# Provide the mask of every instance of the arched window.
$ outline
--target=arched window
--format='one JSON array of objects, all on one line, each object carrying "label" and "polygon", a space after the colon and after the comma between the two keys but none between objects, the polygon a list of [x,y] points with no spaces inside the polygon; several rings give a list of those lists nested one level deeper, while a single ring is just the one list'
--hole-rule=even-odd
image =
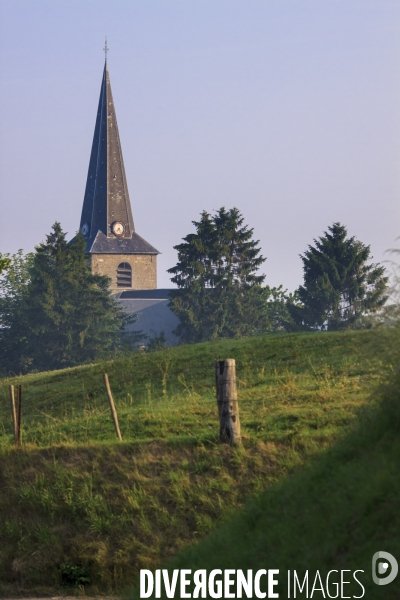
[{"label": "arched window", "polygon": [[124,262],[120,263],[117,269],[117,287],[121,287],[132,288],[132,269],[129,263]]}]

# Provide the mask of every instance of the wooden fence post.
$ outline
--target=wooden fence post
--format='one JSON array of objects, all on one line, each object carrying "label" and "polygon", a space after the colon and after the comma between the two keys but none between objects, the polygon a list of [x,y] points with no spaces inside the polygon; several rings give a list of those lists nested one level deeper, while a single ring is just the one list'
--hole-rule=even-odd
[{"label": "wooden fence post", "polygon": [[108,377],[109,376],[105,373],[103,376],[106,389],[111,410],[111,414],[113,419],[116,432],[117,436],[120,441],[122,441],[122,437],[120,432],[117,414],[110,387]]},{"label": "wooden fence post", "polygon": [[20,384],[18,387],[18,392],[17,413],[17,435],[16,444],[19,445],[21,444],[21,425],[22,403],[22,387]]},{"label": "wooden fence post", "polygon": [[220,423],[220,441],[234,446],[241,443],[239,412],[237,399],[236,376],[236,367],[234,359],[227,359],[222,361],[216,361],[215,367],[216,379],[216,387],[218,411]]},{"label": "wooden fence post", "polygon": [[14,439],[14,443],[17,444],[18,435],[17,434],[17,417],[15,404],[14,387],[15,386],[11,385],[9,387],[10,396],[11,408],[13,425]]}]

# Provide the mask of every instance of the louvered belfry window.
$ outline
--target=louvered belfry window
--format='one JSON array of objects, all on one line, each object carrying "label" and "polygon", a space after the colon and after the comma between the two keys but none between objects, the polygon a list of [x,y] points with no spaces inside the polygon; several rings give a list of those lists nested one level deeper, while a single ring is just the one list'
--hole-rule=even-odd
[{"label": "louvered belfry window", "polygon": [[120,263],[117,269],[117,287],[132,288],[132,269],[129,263],[124,262]]}]

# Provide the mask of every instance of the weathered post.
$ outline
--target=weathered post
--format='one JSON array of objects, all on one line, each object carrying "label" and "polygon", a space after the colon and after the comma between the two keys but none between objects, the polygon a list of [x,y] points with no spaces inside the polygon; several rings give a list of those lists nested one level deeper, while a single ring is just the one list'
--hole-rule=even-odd
[{"label": "weathered post", "polygon": [[11,408],[13,425],[14,437],[14,443],[17,444],[18,435],[17,434],[17,419],[15,401],[14,390],[14,386],[10,384],[9,388],[10,396]]},{"label": "weathered post", "polygon": [[22,404],[22,387],[20,384],[18,387],[18,392],[17,413],[17,437],[16,444],[19,445],[21,444],[21,426]]},{"label": "weathered post", "polygon": [[239,414],[237,398],[236,377],[236,368],[234,359],[227,359],[222,361],[216,361],[215,367],[216,377],[216,388],[218,409],[220,424],[220,441],[226,443],[233,445],[239,444],[241,440]]},{"label": "weathered post", "polygon": [[109,402],[116,433],[119,440],[122,441],[122,437],[120,432],[117,414],[110,387],[108,377],[109,376],[105,373],[103,377],[104,377],[104,381],[106,389]]}]

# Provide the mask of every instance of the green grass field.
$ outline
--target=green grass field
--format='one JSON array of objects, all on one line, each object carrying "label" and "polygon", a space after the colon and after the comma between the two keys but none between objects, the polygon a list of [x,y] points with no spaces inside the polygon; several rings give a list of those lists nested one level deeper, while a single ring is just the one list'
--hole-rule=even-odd
[{"label": "green grass field", "polygon": [[[278,585],[274,590],[281,598],[364,597],[370,600],[398,600],[400,596],[400,577],[384,586],[378,586],[372,580],[372,556],[382,549],[400,560],[400,369],[396,369],[385,384],[374,392],[374,401],[364,408],[346,434],[332,447],[321,453],[304,469],[283,479],[249,501],[246,506],[199,543],[184,550],[167,565],[171,576],[174,569],[205,569],[209,574],[212,569],[241,569],[246,574],[248,569],[279,569]],[[308,570],[308,582],[301,593],[294,594],[294,570],[303,584]],[[132,599],[140,597],[138,587],[128,597]],[[288,596],[288,570],[290,574],[291,588]],[[346,583],[341,590],[341,570]],[[261,590],[267,592],[266,576]],[[318,591],[311,593],[314,580]],[[351,574],[356,571],[357,581]]]},{"label": "green grass field", "polygon": [[[387,351],[394,342],[396,332],[382,329],[360,332],[282,335],[222,341],[183,347],[63,371],[40,373],[0,381],[0,450],[1,456],[0,595],[63,591],[121,591],[131,584],[140,568],[156,569],[177,553],[210,532],[242,506],[249,497],[286,478],[288,474],[298,471],[320,452],[334,443],[350,426],[360,405],[371,402],[371,394],[392,368]],[[217,414],[214,387],[214,360],[224,358],[236,358],[243,446],[235,449],[219,444]],[[11,415],[8,388],[10,383],[23,385],[23,446],[18,449],[13,448]],[[102,378],[104,371],[108,373],[119,417],[123,443],[116,440]]]}]

